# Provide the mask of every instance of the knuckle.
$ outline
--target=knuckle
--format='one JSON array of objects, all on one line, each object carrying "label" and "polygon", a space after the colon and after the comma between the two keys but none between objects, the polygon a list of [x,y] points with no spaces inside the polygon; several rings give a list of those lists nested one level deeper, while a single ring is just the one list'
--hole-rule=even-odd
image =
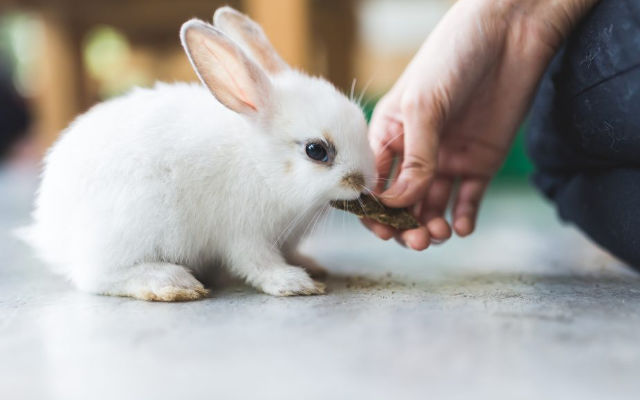
[{"label": "knuckle", "polygon": [[419,177],[426,180],[430,179],[434,177],[436,172],[434,163],[422,156],[418,155],[407,155],[403,162],[402,167],[406,172]]},{"label": "knuckle", "polygon": [[394,105],[395,104],[391,98],[387,95],[381,98],[376,104],[372,113],[372,121],[378,119],[384,118],[393,111]]},{"label": "knuckle", "polygon": [[428,102],[423,94],[419,93],[412,93],[405,95],[402,99],[400,107],[403,113],[412,114],[418,112],[424,112],[428,107]]},{"label": "knuckle", "polygon": [[448,94],[447,90],[440,85],[439,85],[432,89],[425,91],[412,91],[405,94],[402,98],[400,108],[403,113],[407,115],[412,115],[418,113],[428,113],[433,121],[439,121],[444,120],[450,107],[450,97]]}]

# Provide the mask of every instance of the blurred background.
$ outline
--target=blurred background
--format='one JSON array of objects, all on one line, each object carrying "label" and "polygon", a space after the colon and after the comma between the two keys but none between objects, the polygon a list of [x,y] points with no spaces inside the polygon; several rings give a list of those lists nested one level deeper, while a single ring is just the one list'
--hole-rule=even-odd
[{"label": "blurred background", "polygon": [[640,330],[640,278],[591,244],[575,230],[561,225],[553,208],[526,183],[531,167],[524,153],[521,132],[507,160],[483,202],[477,233],[466,239],[454,238],[421,254],[373,237],[351,216],[336,212],[312,230],[302,249],[331,271],[328,295],[285,299],[262,295],[243,285],[215,288],[210,299],[193,303],[163,304],[84,294],[50,272],[11,233],[29,220],[41,156],[73,118],[97,102],[116,96],[136,85],[148,86],[157,80],[170,81],[197,80],[177,39],[181,23],[194,16],[209,21],[217,7],[228,4],[245,12],[260,23],[278,51],[292,65],[325,77],[348,94],[353,81],[369,116],[377,101],[392,85],[453,0],[0,0],[0,345],[0,399],[172,399],[185,397],[303,399],[363,398],[548,399],[640,399],[640,348],[637,337]]},{"label": "blurred background", "polygon": [[[327,78],[347,93],[355,79],[356,94],[365,91],[363,104],[369,116],[377,99],[391,87],[427,35],[454,0],[180,0],[1,0],[0,5],[0,123],[2,132],[1,157],[14,163],[34,164],[72,119],[95,103],[120,94],[137,85],[147,86],[156,81],[187,81],[196,79],[179,43],[178,30],[182,22],[192,17],[210,20],[215,9],[226,3],[247,13],[262,25],[276,48],[290,64]],[[499,177],[520,182],[531,169],[519,138]]]}]

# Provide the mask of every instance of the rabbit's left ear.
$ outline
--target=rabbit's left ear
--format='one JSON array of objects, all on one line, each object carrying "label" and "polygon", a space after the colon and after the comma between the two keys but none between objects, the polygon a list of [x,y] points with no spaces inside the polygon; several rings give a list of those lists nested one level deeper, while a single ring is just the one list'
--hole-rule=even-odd
[{"label": "rabbit's left ear", "polygon": [[260,25],[247,16],[228,6],[217,8],[213,18],[215,27],[219,29],[235,41],[253,57],[262,67],[266,71],[270,74],[276,74],[290,68],[287,64],[278,54],[273,47],[264,33]]},{"label": "rabbit's left ear", "polygon": [[214,27],[200,20],[193,19],[183,24],[180,35],[183,46],[195,70],[202,81],[222,104],[232,110],[245,115],[254,115],[265,111],[271,92],[271,82],[262,69],[246,55],[236,43]]}]

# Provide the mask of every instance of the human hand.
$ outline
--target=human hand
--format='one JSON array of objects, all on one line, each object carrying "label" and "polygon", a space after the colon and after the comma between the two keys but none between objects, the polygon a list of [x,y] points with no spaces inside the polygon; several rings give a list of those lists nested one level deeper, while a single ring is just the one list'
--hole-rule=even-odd
[{"label": "human hand", "polygon": [[[409,207],[424,226],[403,232],[367,219],[363,223],[384,240],[394,237],[401,243],[417,250],[423,250],[433,241],[443,241],[451,237],[451,227],[444,216],[457,182],[458,186],[452,206],[452,229],[461,237],[473,232],[480,202],[489,182],[504,160],[515,134],[529,107],[538,82],[552,56],[575,24],[596,0],[506,0],[461,0],[456,3],[433,31],[392,89],[380,100],[373,114],[370,130],[370,142],[375,154],[379,177],[378,194],[384,189],[385,182],[390,181],[392,185],[379,196],[385,204],[392,207]],[[389,176],[392,162],[397,156],[401,161],[396,177]]]}]

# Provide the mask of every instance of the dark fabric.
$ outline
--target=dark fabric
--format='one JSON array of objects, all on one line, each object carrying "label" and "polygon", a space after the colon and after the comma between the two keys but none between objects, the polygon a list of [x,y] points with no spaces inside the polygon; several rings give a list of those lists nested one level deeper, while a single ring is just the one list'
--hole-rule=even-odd
[{"label": "dark fabric", "polygon": [[596,242],[636,268],[640,267],[640,0],[604,0],[599,2],[569,38],[561,51],[556,55],[542,81],[530,116],[527,143],[529,154],[536,166],[533,181],[545,195],[556,203],[560,216],[566,221],[574,223]]},{"label": "dark fabric", "polygon": [[30,117],[25,102],[18,94],[10,79],[9,74],[0,66],[0,163],[12,147],[19,139],[25,135],[25,132],[28,127]]}]

